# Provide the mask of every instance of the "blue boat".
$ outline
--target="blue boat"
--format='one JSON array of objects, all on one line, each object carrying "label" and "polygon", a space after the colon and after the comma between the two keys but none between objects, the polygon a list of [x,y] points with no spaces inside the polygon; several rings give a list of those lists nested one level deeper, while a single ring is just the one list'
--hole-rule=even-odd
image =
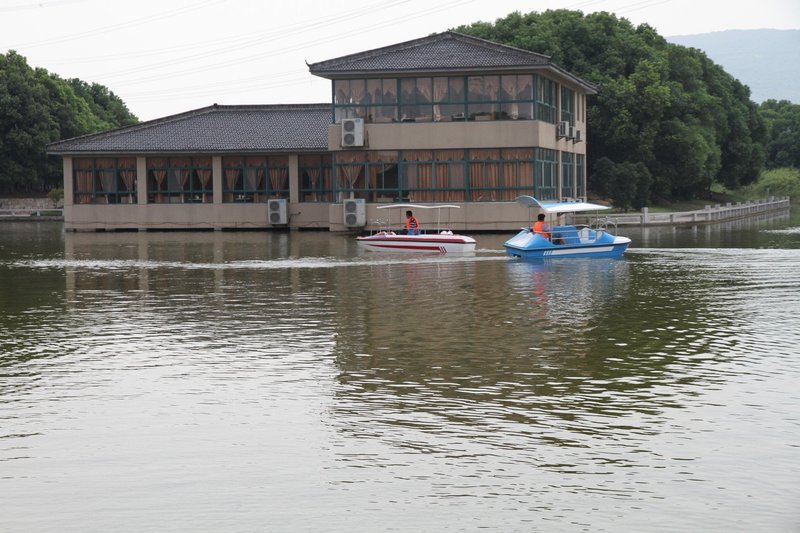
[{"label": "blue boat", "polygon": [[[607,231],[608,223],[598,223],[591,227],[583,225],[562,225],[550,226],[550,240],[539,233],[532,232],[530,227],[525,228],[504,243],[507,254],[512,257],[528,259],[591,257],[617,257],[623,254],[631,242],[630,238],[613,235]],[[609,208],[603,205],[577,201],[556,202],[552,201],[540,201],[531,196],[523,195],[514,200],[530,208],[537,208],[545,213],[569,213],[604,210]]]}]

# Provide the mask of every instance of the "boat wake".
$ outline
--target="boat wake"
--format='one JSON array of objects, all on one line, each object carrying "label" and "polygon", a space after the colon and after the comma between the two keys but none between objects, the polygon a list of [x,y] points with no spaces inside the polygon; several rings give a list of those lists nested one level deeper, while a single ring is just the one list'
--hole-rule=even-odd
[{"label": "boat wake", "polygon": [[19,268],[48,269],[66,269],[92,271],[113,271],[166,269],[189,270],[274,270],[339,268],[393,265],[458,263],[507,260],[500,250],[483,250],[469,255],[442,255],[438,254],[395,257],[384,256],[379,258],[375,256],[352,258],[318,257],[290,258],[270,260],[251,260],[220,262],[191,262],[150,260],[92,259],[38,259],[10,262],[9,266]]}]

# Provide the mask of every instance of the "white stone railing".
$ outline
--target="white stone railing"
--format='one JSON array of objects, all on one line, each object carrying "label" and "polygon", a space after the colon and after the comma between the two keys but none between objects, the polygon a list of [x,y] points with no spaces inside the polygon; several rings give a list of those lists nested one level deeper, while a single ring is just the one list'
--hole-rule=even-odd
[{"label": "white stone railing", "polygon": [[[790,208],[790,199],[788,196],[779,198],[773,197],[752,201],[711,205],[707,205],[701,210],[664,213],[651,213],[647,207],[643,208],[641,213],[621,214],[610,214],[603,217],[619,225],[662,225],[685,224],[706,223],[730,220],[750,216],[775,210],[786,209]],[[587,217],[576,216],[576,220],[582,220]]]}]

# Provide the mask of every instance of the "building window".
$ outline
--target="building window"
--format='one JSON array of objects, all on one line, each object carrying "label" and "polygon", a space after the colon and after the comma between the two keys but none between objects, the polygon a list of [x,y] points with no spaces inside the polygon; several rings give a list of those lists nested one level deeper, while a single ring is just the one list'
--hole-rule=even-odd
[{"label": "building window", "polygon": [[78,204],[137,204],[137,189],[136,158],[74,158],[73,163],[73,203]]},{"label": "building window", "polygon": [[147,185],[148,203],[211,203],[213,199],[212,170],[211,157],[164,157],[164,158],[147,158]]},{"label": "building window", "polygon": [[573,190],[573,185],[574,181],[573,176],[573,154],[569,152],[561,152],[561,198],[573,198],[575,194]]},{"label": "building window", "polygon": [[300,187],[301,201],[306,202],[331,202],[333,197],[332,176],[332,157],[328,154],[321,155],[300,155],[298,158],[298,164],[301,183]]},{"label": "building window", "polygon": [[585,186],[586,182],[585,173],[585,155],[581,154],[575,154],[576,163],[575,167],[576,185],[576,196],[579,198],[585,198],[586,194],[586,190]]},{"label": "building window", "polygon": [[537,152],[536,171],[534,191],[534,196],[541,200],[557,200],[557,191],[558,151],[554,150],[539,148]]},{"label": "building window", "polygon": [[339,122],[344,118],[363,118],[367,123],[398,122],[432,122],[462,120],[527,120],[536,119],[556,123],[557,85],[554,81],[531,74],[511,74],[507,75],[451,76],[338,80],[333,81],[334,122]]},{"label": "building window", "polygon": [[[453,202],[510,201],[522,194],[533,194],[536,165],[534,148],[496,149],[471,150],[429,150],[337,152],[334,165],[336,202],[350,197],[363,198],[370,202]],[[552,172],[557,171],[557,163],[553,163]],[[553,180],[553,192],[556,186]]]},{"label": "building window", "polygon": [[560,91],[561,95],[561,121],[569,122],[570,125],[575,125],[576,114],[575,111],[575,92],[563,86],[562,86]]},{"label": "building window", "polygon": [[402,152],[400,167],[400,173],[401,197],[410,201],[430,202],[466,201],[468,196],[467,185],[467,166],[464,150],[410,150]]},{"label": "building window", "polygon": [[472,201],[510,201],[522,194],[530,194],[533,190],[535,162],[533,156],[534,150],[530,148],[516,148],[514,149],[490,149],[470,150],[470,188]]},{"label": "building window", "polygon": [[434,97],[433,114],[434,121],[442,121],[463,120],[465,117],[465,79],[462,77],[434,77],[433,82]]},{"label": "building window", "polygon": [[556,105],[557,97],[556,88],[557,86],[555,82],[539,75],[536,79],[536,90],[535,94],[536,104],[536,114],[535,119],[551,123],[556,123]]},{"label": "building window", "polygon": [[288,156],[232,156],[222,158],[223,186],[223,203],[264,203],[271,198],[289,198],[289,181]]}]

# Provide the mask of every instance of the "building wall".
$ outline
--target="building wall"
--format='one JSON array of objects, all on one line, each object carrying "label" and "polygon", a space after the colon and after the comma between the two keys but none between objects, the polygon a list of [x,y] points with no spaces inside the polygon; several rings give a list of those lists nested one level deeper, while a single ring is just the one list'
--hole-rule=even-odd
[{"label": "building wall", "polygon": [[[585,154],[586,142],[575,143],[565,138],[558,139],[556,135],[556,125],[540,121],[513,121],[402,123],[382,124],[370,123],[365,125],[365,146],[357,149],[380,150],[396,150],[486,148],[538,147],[581,154]],[[341,151],[341,124],[331,124],[328,129],[328,143],[330,151]],[[585,124],[578,122],[576,127],[582,130],[585,140]]]}]

